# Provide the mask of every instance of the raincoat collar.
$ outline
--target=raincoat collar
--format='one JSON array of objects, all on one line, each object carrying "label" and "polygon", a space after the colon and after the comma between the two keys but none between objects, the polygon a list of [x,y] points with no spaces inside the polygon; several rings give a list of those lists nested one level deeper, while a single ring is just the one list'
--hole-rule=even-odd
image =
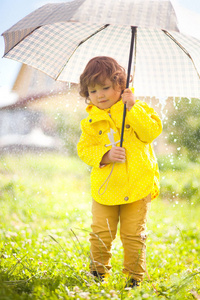
[{"label": "raincoat collar", "polygon": [[109,113],[110,114],[120,113],[123,114],[123,103],[121,99],[119,101],[114,104],[114,105],[107,109],[102,110],[97,107],[93,105],[88,105],[86,109],[86,110],[91,118],[92,116],[93,123],[99,121],[103,119],[110,119]]}]

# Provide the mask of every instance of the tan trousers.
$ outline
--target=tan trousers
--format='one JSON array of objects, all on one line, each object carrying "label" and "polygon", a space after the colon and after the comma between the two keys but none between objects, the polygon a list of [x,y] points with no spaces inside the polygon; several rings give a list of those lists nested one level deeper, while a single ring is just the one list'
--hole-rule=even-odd
[{"label": "tan trousers", "polygon": [[151,201],[151,194],[146,197],[133,203],[113,206],[108,206],[100,204],[93,200],[92,211],[93,218],[91,227],[93,232],[90,234],[91,250],[91,260],[90,271],[96,271],[101,274],[109,271],[111,267],[110,263],[111,255],[111,249],[112,243],[116,236],[118,223],[120,220],[120,236],[124,250],[124,267],[123,272],[136,280],[142,280],[145,272],[146,230],[147,214],[150,209]]}]

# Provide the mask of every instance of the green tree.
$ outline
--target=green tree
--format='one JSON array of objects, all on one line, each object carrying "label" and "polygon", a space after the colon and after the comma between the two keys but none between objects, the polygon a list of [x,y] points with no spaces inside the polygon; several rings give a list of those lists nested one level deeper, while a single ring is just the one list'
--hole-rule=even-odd
[{"label": "green tree", "polygon": [[64,143],[64,147],[66,148],[68,154],[72,156],[76,156],[77,154],[77,144],[79,140],[81,133],[80,121],[86,116],[85,110],[84,112],[80,111],[79,111],[75,113],[60,112],[56,113],[55,117],[56,129],[60,138],[62,139]]},{"label": "green tree", "polygon": [[181,149],[186,151],[189,158],[194,161],[199,157],[200,153],[200,99],[192,99],[182,98],[177,103],[173,112],[169,116],[164,128],[169,132],[168,138],[168,142],[175,145],[177,149]]}]

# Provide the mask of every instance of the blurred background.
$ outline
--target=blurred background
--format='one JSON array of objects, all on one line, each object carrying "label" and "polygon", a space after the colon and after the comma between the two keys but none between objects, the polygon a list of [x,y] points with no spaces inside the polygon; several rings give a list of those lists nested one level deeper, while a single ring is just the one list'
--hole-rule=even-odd
[{"label": "blurred background", "polygon": [[[74,84],[55,81],[45,74],[33,68],[2,57],[4,52],[4,41],[1,35],[0,42],[0,51],[1,55],[0,62],[0,151],[3,153],[10,151],[18,152],[30,150],[33,151],[59,151],[68,155],[76,155],[76,145],[80,135],[80,121],[85,115],[85,106],[84,99],[80,99],[78,92],[78,85]],[[196,112],[199,104],[195,99],[183,99],[180,103],[174,99],[165,99],[165,107],[159,104],[158,99],[143,99],[152,105],[158,112],[162,118],[164,129],[164,133],[154,142],[155,150],[158,155],[187,155],[193,160],[198,157],[199,147],[199,118]],[[64,2],[66,1],[36,0],[30,1],[20,0],[16,1],[12,0],[3,1],[0,4],[0,12],[1,16],[0,31],[2,33],[29,13],[45,4],[52,2]],[[177,16],[180,31],[200,39],[200,2],[196,0],[192,1],[186,0],[172,0]],[[193,105],[187,105],[187,102],[195,101],[195,110]],[[184,124],[181,123],[185,120]]]},{"label": "blurred background", "polygon": [[[1,56],[0,61],[0,151],[5,153],[5,151],[40,150],[50,151],[55,150],[63,151],[68,154],[76,154],[76,144],[80,134],[79,121],[85,116],[85,107],[84,100],[79,98],[78,89],[77,85],[68,83],[56,82],[48,76],[30,67],[2,57],[4,52],[4,41],[2,35],[0,38],[0,52]],[[2,0],[0,3],[0,32],[2,33],[29,13],[45,4],[52,2],[66,2],[64,1],[35,0],[31,1],[19,0]],[[178,18],[180,31],[196,37],[200,39],[200,2],[197,0],[192,1],[186,0],[172,0]],[[172,153],[174,140],[163,135],[155,143],[156,152],[161,153]],[[166,112],[174,110],[173,99],[168,99],[165,109],[154,100],[153,104],[161,115],[164,123],[165,123]],[[177,145],[180,146],[178,140]],[[144,100],[149,101],[149,99]]]}]

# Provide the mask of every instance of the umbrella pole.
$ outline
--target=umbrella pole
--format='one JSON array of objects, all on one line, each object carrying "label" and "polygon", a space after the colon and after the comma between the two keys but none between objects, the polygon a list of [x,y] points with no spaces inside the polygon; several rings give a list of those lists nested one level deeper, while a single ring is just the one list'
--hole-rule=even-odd
[{"label": "umbrella pole", "polygon": [[[130,75],[132,62],[133,52],[134,44],[134,40],[137,27],[133,26],[131,26],[132,34],[131,38],[130,51],[129,56],[128,69],[126,85],[126,88],[129,88]],[[123,142],[124,128],[125,124],[126,110],[126,104],[124,104],[123,118],[122,123],[121,136],[120,143],[120,147],[122,147]]]}]

